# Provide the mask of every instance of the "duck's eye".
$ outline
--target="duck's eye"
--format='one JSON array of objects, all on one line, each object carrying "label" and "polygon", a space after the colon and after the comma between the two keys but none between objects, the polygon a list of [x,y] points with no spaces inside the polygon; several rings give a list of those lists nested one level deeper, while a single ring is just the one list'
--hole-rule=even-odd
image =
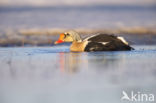
[{"label": "duck's eye", "polygon": [[66,36],[69,36],[69,33],[65,33]]}]

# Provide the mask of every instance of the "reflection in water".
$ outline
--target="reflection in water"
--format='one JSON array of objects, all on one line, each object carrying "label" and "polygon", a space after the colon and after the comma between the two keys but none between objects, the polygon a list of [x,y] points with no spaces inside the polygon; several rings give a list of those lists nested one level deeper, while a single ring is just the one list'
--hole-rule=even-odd
[{"label": "reflection in water", "polygon": [[79,71],[79,69],[84,68],[82,69],[87,69],[88,67],[88,61],[89,60],[85,59],[82,58],[86,56],[81,54],[83,53],[76,53],[72,52],[70,53],[66,54],[68,53],[59,53],[59,57],[60,61],[59,59],[60,67],[59,65],[61,72],[66,72],[72,74],[73,73],[77,73],[75,72]]},{"label": "reflection in water", "polygon": [[127,54],[122,54],[122,55],[117,53],[111,52],[112,53],[107,52],[103,52],[95,53],[96,52],[90,53],[80,53],[73,52],[69,53],[59,53],[59,61],[58,59],[59,67],[60,71],[63,72],[72,74],[73,73],[80,73],[78,72],[90,69],[93,69],[98,72],[114,70],[119,69],[119,68],[126,60],[125,55]]},{"label": "reflection in water", "polygon": [[65,62],[64,57],[64,53],[59,53],[59,59],[60,67],[59,67],[62,73],[63,72],[64,72],[65,67],[64,69]]}]

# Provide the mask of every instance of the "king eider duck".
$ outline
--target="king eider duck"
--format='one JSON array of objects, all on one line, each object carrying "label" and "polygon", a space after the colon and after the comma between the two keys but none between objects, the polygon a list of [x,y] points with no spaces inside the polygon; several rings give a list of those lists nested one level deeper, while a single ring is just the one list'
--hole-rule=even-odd
[{"label": "king eider duck", "polygon": [[76,52],[80,52],[87,51],[85,52],[98,51],[126,51],[133,50],[133,49],[123,37],[115,36],[114,35],[102,34],[94,35],[86,38],[82,40],[80,36],[77,32],[73,31],[68,31],[70,32],[67,32],[60,34],[60,36],[58,40],[58,41],[55,42],[55,44],[66,42],[72,42],[71,46],[70,47],[70,51]]}]

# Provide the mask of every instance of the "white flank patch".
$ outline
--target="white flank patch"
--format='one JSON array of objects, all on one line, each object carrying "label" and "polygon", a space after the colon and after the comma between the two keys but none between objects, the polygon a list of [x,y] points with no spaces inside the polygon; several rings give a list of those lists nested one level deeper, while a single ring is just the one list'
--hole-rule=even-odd
[{"label": "white flank patch", "polygon": [[110,42],[99,42],[97,42],[102,44],[105,45]]},{"label": "white flank patch", "polygon": [[117,37],[117,38],[127,45],[128,45],[128,42],[122,37]]}]

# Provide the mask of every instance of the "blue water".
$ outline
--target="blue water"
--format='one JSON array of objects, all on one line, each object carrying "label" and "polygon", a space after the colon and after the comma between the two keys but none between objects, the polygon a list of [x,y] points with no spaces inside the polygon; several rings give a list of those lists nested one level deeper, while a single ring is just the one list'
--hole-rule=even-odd
[{"label": "blue water", "polygon": [[59,45],[58,46],[46,47],[18,47],[0,48],[0,102],[3,103],[63,103],[105,103],[103,102],[112,103],[118,103],[125,102],[120,100],[123,90],[128,93],[132,91],[136,92],[156,94],[156,45],[148,45],[144,46],[138,45],[132,45],[135,49],[134,51],[102,52],[84,52],[80,53],[76,52],[69,52],[69,46]]},{"label": "blue water", "polygon": [[60,7],[7,7],[0,7],[0,32],[4,31],[20,29],[26,29],[39,28],[43,29],[48,28],[65,28],[69,29],[78,28],[107,28],[113,28],[134,27],[155,27],[156,25],[156,10],[155,6],[148,7],[126,6],[87,6],[67,7],[62,6],[64,7],[58,6]]}]

